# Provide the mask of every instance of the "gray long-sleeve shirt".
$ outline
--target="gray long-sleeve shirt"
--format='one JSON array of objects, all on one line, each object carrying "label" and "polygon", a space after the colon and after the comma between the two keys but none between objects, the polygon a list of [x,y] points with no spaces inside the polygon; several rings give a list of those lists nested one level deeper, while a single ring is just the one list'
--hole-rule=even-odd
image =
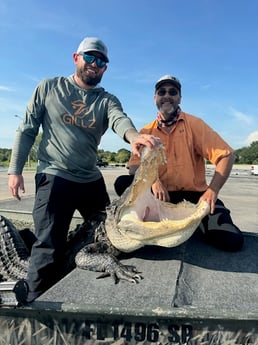
[{"label": "gray long-sleeve shirt", "polygon": [[37,173],[43,172],[62,177],[75,182],[89,182],[97,180],[102,175],[96,165],[97,149],[102,136],[109,127],[123,139],[127,130],[135,128],[132,122],[123,111],[122,107],[117,97],[107,92],[101,87],[88,90],[81,88],[74,83],[72,76],[69,77],[59,77],[42,81],[35,90],[27,107],[24,120],[17,130],[10,163],[8,174],[21,174],[28,155],[41,126],[43,131],[38,151],[38,162]]}]

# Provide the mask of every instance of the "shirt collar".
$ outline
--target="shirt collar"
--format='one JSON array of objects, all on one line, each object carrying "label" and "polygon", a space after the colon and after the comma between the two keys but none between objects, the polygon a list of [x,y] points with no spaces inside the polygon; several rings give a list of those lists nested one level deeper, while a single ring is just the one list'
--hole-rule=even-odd
[{"label": "shirt collar", "polygon": [[168,119],[164,120],[161,113],[159,112],[158,112],[156,120],[157,120],[158,126],[159,128],[170,127],[177,122],[178,119],[181,111],[180,107],[178,107],[176,111],[170,115],[170,117]]}]

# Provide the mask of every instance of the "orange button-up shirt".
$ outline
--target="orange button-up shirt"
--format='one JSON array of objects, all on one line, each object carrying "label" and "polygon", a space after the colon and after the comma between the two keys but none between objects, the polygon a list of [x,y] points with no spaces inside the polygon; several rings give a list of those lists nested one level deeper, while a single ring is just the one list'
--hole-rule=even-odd
[{"label": "orange button-up shirt", "polygon": [[[179,115],[178,120],[169,133],[163,128],[159,128],[157,119],[143,127],[139,132],[143,134],[151,134],[160,138],[165,147],[167,163],[159,167],[159,178],[168,191],[178,191],[182,190],[189,191],[204,191],[208,187],[205,176],[205,159],[216,165],[220,158],[225,157],[234,151],[220,136],[201,119],[195,116],[185,113],[181,111]],[[140,164],[140,159],[136,156],[132,155],[128,163],[128,167]]]}]

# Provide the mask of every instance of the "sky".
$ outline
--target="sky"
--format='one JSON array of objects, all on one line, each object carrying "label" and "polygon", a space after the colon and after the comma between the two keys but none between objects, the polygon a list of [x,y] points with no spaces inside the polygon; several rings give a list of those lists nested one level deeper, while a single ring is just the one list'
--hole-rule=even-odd
[{"label": "sky", "polygon": [[[12,148],[16,129],[25,113],[26,106],[36,86],[42,79],[60,76],[68,76],[74,73],[75,67],[72,57],[82,39],[87,36],[97,36],[107,45],[110,62],[101,82],[105,89],[119,98],[125,112],[133,121],[138,130],[155,118],[157,110],[153,100],[155,83],[162,75],[171,74],[180,79],[182,86],[182,96],[181,107],[183,111],[200,117],[215,130],[235,149],[247,146],[258,139],[258,0],[250,0],[246,2],[238,0],[109,0],[78,0],[74,2],[70,0],[0,0],[0,40],[1,44],[0,65],[0,148]],[[121,148],[129,149],[131,147],[109,129],[103,136],[99,148],[115,152]]]}]

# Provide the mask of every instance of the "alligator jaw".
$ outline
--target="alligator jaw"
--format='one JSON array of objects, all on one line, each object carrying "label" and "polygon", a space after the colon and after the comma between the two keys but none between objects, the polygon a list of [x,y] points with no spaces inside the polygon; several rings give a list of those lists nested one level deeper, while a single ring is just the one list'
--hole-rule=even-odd
[{"label": "alligator jaw", "polygon": [[171,203],[166,203],[155,198],[151,192],[151,187],[157,178],[159,166],[165,163],[165,154],[164,147],[162,144],[151,151],[146,151],[142,158],[141,163],[133,182],[130,188],[125,191],[121,198],[113,203],[107,213],[107,217],[105,225],[108,237],[112,244],[118,249],[124,252],[130,252],[146,245],[158,245],[168,247],[174,247],[186,241],[193,233],[199,225],[201,221],[210,211],[209,205],[204,201],[197,205],[185,201],[176,205]]}]

